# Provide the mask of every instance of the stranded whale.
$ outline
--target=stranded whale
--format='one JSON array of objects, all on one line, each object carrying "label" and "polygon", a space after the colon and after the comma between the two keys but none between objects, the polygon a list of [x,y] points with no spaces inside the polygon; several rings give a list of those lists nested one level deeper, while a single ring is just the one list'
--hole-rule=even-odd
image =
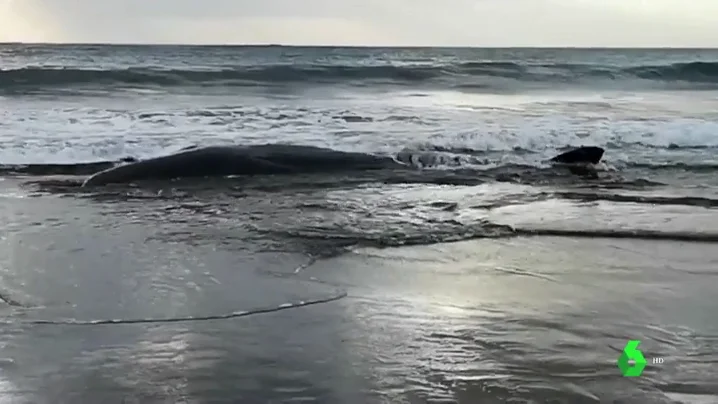
[{"label": "stranded whale", "polygon": [[113,167],[94,174],[84,182],[82,186],[91,186],[115,183],[127,183],[143,180],[166,180],[180,178],[242,175],[279,174],[321,172],[336,172],[358,170],[382,169],[403,166],[392,158],[360,153],[339,151],[321,147],[277,144],[249,146],[213,146],[201,148],[190,146],[175,154],[138,161]]},{"label": "stranded whale", "polygon": [[[321,147],[278,144],[267,145],[235,146],[186,147],[174,154],[143,160],[135,161],[105,169],[92,175],[84,182],[82,186],[98,186],[116,183],[128,183],[145,180],[168,180],[180,178],[233,176],[238,175],[283,174],[322,172],[337,172],[357,170],[375,170],[416,166],[417,161],[425,167],[443,163],[459,163],[452,159],[429,153],[414,154],[402,151],[394,158],[355,152],[344,152]],[[570,172],[580,175],[595,173],[595,169],[590,168],[601,160],[604,151],[601,147],[585,146],[563,153],[551,159],[551,162],[569,166]]]}]

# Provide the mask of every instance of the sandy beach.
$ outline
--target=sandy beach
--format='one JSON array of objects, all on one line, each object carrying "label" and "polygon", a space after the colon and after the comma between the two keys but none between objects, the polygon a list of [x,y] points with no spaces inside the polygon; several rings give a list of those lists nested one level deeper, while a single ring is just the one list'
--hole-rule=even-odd
[{"label": "sandy beach", "polygon": [[[270,203],[248,195],[235,201],[234,213],[221,212],[227,205],[215,195],[213,202],[175,190],[174,197],[109,199],[100,195],[34,194],[18,181],[6,179],[3,183],[0,282],[4,301],[0,367],[2,394],[10,402],[46,403],[93,402],[435,402],[696,403],[709,401],[717,392],[711,370],[716,363],[718,294],[712,284],[718,256],[711,243],[624,239],[523,236],[390,248],[351,247],[323,258],[286,239],[256,236],[257,226],[268,221],[248,219],[266,203],[288,208],[287,194],[273,193]],[[649,364],[641,378],[622,378],[615,362],[628,339],[639,339],[646,358],[663,358],[663,364]],[[277,209],[272,227],[281,228],[282,209]],[[303,307],[289,307],[323,300],[331,301]],[[555,209],[570,217],[568,209]]]}]

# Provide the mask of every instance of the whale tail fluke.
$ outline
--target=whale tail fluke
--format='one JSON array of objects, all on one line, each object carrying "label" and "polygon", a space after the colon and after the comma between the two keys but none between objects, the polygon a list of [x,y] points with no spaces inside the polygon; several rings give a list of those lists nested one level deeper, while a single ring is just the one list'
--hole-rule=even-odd
[{"label": "whale tail fluke", "polygon": [[572,174],[589,178],[598,178],[598,172],[597,167],[601,161],[605,151],[603,148],[595,146],[582,146],[556,156],[548,160],[553,163],[557,163],[567,168]]},{"label": "whale tail fluke", "polygon": [[566,164],[590,164],[597,165],[601,160],[605,151],[603,148],[595,146],[583,146],[558,155],[549,160],[552,162]]}]

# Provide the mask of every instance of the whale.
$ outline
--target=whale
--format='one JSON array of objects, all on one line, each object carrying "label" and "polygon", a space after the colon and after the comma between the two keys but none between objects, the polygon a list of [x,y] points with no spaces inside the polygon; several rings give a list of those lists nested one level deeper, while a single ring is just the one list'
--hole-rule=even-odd
[{"label": "whale", "polygon": [[189,146],[174,154],[120,164],[93,174],[83,182],[82,187],[127,183],[146,180],[169,180],[183,178],[240,176],[245,175],[280,174],[324,172],[336,172],[356,170],[373,170],[399,167],[403,165],[392,158],[356,152],[345,152],[322,147],[280,144],[245,146],[211,146],[205,147]]},{"label": "whale", "polygon": [[[244,146],[188,146],[173,154],[142,160],[127,158],[120,163],[104,169],[93,174],[82,183],[82,187],[99,186],[114,184],[125,184],[148,180],[170,180],[184,178],[239,176],[246,175],[262,175],[324,172],[322,173],[405,168],[429,167],[437,164],[460,165],[458,158],[443,156],[439,153],[413,153],[406,151],[399,152],[395,158],[356,152],[348,152],[314,146],[279,144],[265,144]],[[599,163],[604,153],[604,149],[593,146],[584,146],[562,153],[550,159],[552,163],[568,167],[571,173],[582,176],[597,176],[594,165]]]}]

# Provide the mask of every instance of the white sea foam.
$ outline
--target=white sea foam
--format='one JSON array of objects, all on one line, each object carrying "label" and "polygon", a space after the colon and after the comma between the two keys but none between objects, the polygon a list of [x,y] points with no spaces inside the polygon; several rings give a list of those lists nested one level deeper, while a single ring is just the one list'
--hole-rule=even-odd
[{"label": "white sea foam", "polygon": [[[707,97],[689,99],[677,93],[649,99],[628,94],[603,95],[476,96],[426,92],[422,98],[403,93],[377,94],[346,93],[309,95],[305,98],[281,98],[253,96],[161,96],[129,98],[68,98],[62,99],[8,98],[0,99],[0,163],[7,164],[84,162],[133,156],[142,158],[167,153],[192,144],[255,144],[277,142],[323,146],[344,150],[393,154],[406,147],[429,144],[449,148],[469,148],[475,150],[511,151],[518,148],[539,153],[518,158],[537,161],[555,153],[557,148],[587,144],[635,146],[653,149],[671,146],[694,147],[718,147],[718,122],[713,111],[718,111],[718,101]],[[627,158],[619,153],[613,153],[618,158]],[[699,106],[691,110],[689,102]]]}]

